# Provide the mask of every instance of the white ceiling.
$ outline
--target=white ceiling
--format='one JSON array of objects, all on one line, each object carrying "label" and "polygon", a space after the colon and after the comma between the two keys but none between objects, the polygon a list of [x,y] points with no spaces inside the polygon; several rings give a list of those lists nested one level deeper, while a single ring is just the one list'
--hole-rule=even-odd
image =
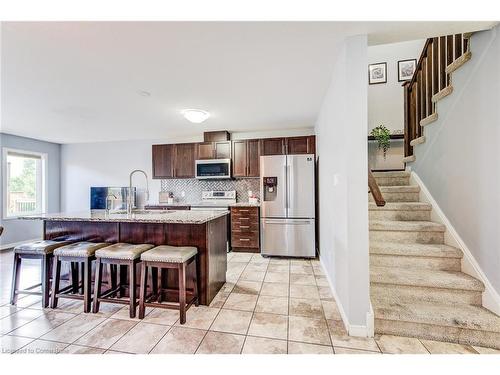
[{"label": "white ceiling", "polygon": [[[1,132],[62,143],[185,137],[207,130],[253,131],[301,128],[313,126],[331,75],[338,46],[346,36],[368,34],[370,44],[387,43],[489,28],[492,22],[440,22],[428,23],[406,22],[266,22],[48,22],[2,23],[1,90]],[[183,108],[200,108],[210,111],[212,117],[201,125],[188,123],[179,113]],[[140,96],[140,91],[151,92],[151,97]]]}]

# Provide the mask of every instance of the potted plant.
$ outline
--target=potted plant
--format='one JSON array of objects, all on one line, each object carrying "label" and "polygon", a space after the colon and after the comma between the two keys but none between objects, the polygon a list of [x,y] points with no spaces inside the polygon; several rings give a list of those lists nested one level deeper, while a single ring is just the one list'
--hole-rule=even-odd
[{"label": "potted plant", "polygon": [[371,134],[378,143],[378,149],[382,149],[384,158],[385,160],[387,151],[390,147],[390,131],[383,125],[379,125],[371,130]]}]

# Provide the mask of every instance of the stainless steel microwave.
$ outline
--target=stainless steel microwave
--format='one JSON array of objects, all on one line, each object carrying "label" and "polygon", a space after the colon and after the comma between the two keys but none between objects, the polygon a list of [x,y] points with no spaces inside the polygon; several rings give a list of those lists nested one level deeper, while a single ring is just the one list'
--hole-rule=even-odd
[{"label": "stainless steel microwave", "polygon": [[227,179],[231,178],[231,159],[211,159],[207,160],[196,160],[195,162],[196,178],[201,179]]}]

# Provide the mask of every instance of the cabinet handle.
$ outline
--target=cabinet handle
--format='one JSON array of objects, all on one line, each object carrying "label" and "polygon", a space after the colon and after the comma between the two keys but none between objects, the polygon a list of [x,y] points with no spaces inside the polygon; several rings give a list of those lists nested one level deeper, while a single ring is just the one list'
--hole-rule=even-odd
[{"label": "cabinet handle", "polygon": [[241,217],[240,220],[249,220],[249,218],[247,217]]},{"label": "cabinet handle", "polygon": [[246,209],[241,209],[238,211],[243,212],[247,212],[250,210]]},{"label": "cabinet handle", "polygon": [[250,227],[248,226],[240,226],[240,229],[247,229]]},{"label": "cabinet handle", "polygon": [[240,238],[240,241],[250,241],[250,239],[244,238]]}]

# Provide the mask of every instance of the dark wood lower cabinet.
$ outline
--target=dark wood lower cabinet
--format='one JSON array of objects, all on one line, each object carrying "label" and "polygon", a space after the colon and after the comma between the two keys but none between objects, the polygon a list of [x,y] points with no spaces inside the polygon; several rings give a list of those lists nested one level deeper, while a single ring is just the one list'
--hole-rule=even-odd
[{"label": "dark wood lower cabinet", "polygon": [[260,253],[260,239],[259,216],[259,207],[231,207],[231,242],[232,250],[237,252],[240,251]]}]

